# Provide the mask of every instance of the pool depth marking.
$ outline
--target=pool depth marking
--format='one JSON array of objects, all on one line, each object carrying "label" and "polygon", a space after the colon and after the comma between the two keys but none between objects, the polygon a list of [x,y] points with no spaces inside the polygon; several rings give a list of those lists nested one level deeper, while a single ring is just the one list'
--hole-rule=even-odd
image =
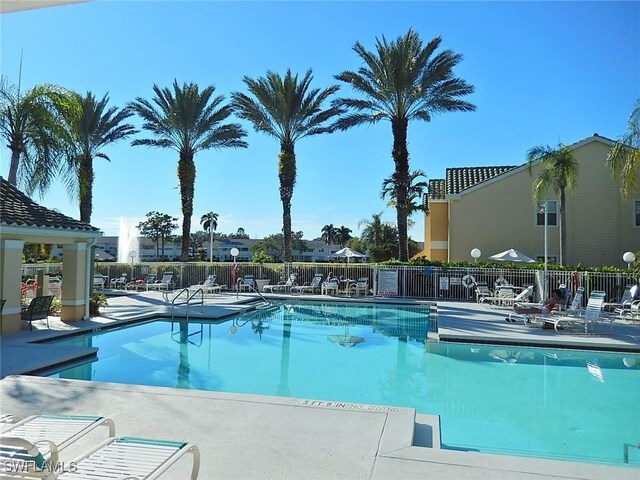
[{"label": "pool depth marking", "polygon": [[313,400],[301,400],[300,404],[305,406],[322,407],[327,407],[347,409],[372,411],[393,412],[398,412],[401,410],[396,407],[392,407],[376,405],[370,405],[350,403]]}]

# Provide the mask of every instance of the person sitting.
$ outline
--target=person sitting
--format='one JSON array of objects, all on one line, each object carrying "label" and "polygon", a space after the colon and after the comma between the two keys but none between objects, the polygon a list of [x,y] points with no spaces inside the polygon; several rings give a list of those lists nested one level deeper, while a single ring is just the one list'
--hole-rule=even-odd
[{"label": "person sitting", "polygon": [[554,289],[550,298],[546,299],[540,306],[532,305],[534,306],[523,306],[517,303],[513,305],[514,312],[521,314],[542,314],[546,315],[559,308],[559,306],[564,304],[565,300],[563,293],[561,289]]}]

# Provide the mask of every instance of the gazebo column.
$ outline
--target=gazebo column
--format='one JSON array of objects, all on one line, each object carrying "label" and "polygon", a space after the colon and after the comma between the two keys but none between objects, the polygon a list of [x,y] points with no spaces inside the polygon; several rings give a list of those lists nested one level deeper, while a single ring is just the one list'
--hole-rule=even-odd
[{"label": "gazebo column", "polygon": [[1,240],[0,245],[0,298],[7,301],[2,310],[2,317],[0,328],[0,334],[19,332],[21,328],[21,299],[20,286],[22,271],[22,254],[25,241],[20,240]]},{"label": "gazebo column", "polygon": [[85,306],[88,301],[87,280],[87,243],[75,243],[73,244],[63,244],[63,270],[62,291],[61,320],[65,322],[72,322],[82,320],[85,312]]}]

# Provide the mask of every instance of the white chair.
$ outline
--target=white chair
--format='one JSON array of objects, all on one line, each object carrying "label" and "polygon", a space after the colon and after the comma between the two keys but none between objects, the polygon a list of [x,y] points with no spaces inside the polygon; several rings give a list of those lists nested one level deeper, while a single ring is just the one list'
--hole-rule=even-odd
[{"label": "white chair", "polygon": [[110,279],[110,288],[112,289],[116,289],[119,287],[125,289],[127,281],[127,273],[122,273],[120,277]]},{"label": "white chair", "polygon": [[475,282],[475,294],[477,303],[479,303],[483,300],[481,299],[487,297],[492,297],[493,293],[488,287],[487,282]]},{"label": "white chair", "polygon": [[164,272],[162,278],[159,282],[153,283],[146,283],[146,290],[168,290],[173,287],[173,272]]},{"label": "white chair", "polygon": [[309,285],[293,286],[291,289],[291,293],[304,293],[306,292],[315,293],[316,291],[321,289],[321,285],[323,274],[317,272],[313,278]]},{"label": "white chair", "polygon": [[202,284],[192,285],[188,287],[189,291],[195,291],[198,289],[202,289],[204,293],[220,293],[220,292],[224,286],[216,283],[217,275],[209,275]]},{"label": "white chair", "polygon": [[[602,315],[602,308],[605,298],[605,292],[601,291],[592,291],[589,297],[588,303],[583,315],[558,315],[546,316],[540,320],[548,324],[552,324],[556,331],[576,327],[584,330],[584,333],[588,333],[592,325],[600,321],[607,320]],[[613,329],[612,319],[610,317],[611,325]]]},{"label": "white chair", "polygon": [[94,276],[93,285],[94,289],[100,289],[100,290],[104,289],[105,285],[105,279],[102,275],[98,274],[97,274],[95,275]]},{"label": "white chair", "polygon": [[533,285],[530,285],[525,288],[516,296],[512,286],[503,286],[499,287],[497,295],[492,297],[481,297],[479,301],[492,307],[512,307],[515,303],[526,302],[532,294],[534,289]]},{"label": "white chair", "polygon": [[275,291],[281,291],[286,292],[296,285],[296,282],[298,274],[296,273],[291,273],[287,281],[285,282],[280,282],[275,285],[266,285],[262,288],[264,292],[269,292],[273,293]]},{"label": "white chair", "polygon": [[603,305],[603,311],[613,311],[616,313],[622,313],[619,311],[626,308],[630,308],[631,304],[635,299],[635,295],[637,295],[638,286],[634,284],[626,286],[622,296],[621,297],[618,302],[605,302]]},{"label": "white chair", "polygon": [[359,277],[357,281],[349,286],[350,290],[353,291],[354,295],[360,295],[360,293],[367,295],[369,290],[368,281],[368,277]]},{"label": "white chair", "polygon": [[322,285],[321,291],[322,295],[328,295],[330,291],[331,292],[338,294],[339,286],[339,282],[336,278],[332,278],[325,281]]},{"label": "white chair", "polygon": [[255,276],[253,275],[246,275],[242,278],[238,279],[237,284],[237,288],[239,292],[246,291],[250,291],[256,289]]}]

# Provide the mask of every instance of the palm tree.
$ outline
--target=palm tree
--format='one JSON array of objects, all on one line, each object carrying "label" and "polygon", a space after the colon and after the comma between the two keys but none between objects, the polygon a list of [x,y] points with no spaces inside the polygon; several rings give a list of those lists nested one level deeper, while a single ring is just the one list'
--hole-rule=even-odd
[{"label": "palm tree", "polygon": [[388,42],[383,35],[382,40],[376,39],[376,53],[368,51],[358,41],[353,48],[365,63],[357,72],[347,71],[340,73],[336,78],[350,85],[362,98],[343,98],[335,101],[334,105],[348,109],[349,113],[341,117],[334,126],[342,131],[363,124],[373,124],[385,119],[391,122],[393,137],[392,157],[395,165],[397,226],[399,235],[399,260],[408,261],[407,210],[406,204],[408,193],[406,189],[409,183],[409,155],[407,147],[407,135],[408,125],[411,120],[431,121],[433,114],[451,111],[473,111],[476,107],[460,98],[473,93],[474,87],[463,80],[454,76],[453,69],[463,57],[447,49],[434,55],[442,39],[437,36],[424,47],[417,33],[410,29],[407,33],[394,41]]},{"label": "palm tree", "polygon": [[335,230],[335,235],[334,237],[335,239],[341,247],[345,247],[344,246],[348,240],[352,238],[351,236],[352,230],[347,227],[343,226],[340,227]]},{"label": "palm tree", "polygon": [[213,233],[213,231],[217,229],[218,223],[217,225],[218,213],[209,212],[201,216],[200,222],[203,227],[203,229],[209,233],[209,261],[212,262]]},{"label": "palm tree", "polygon": [[337,230],[334,226],[333,224],[328,224],[323,227],[321,231],[322,233],[321,237],[324,242],[328,245],[330,245],[334,243],[337,232]]},{"label": "palm tree", "polygon": [[[533,163],[542,162],[542,171],[532,185],[533,197],[536,202],[540,201],[548,188],[553,189],[559,196],[560,241],[559,264],[563,265],[566,248],[565,190],[567,188],[572,189],[576,187],[579,166],[571,148],[567,145],[559,144],[557,149],[553,149],[548,146],[539,146],[531,148],[527,153],[528,170],[531,174]],[[545,210],[545,216],[549,213]]]},{"label": "palm tree", "polygon": [[237,92],[232,94],[233,103],[238,116],[252,123],[255,130],[277,138],[281,144],[278,159],[278,171],[280,196],[283,208],[284,262],[291,262],[292,258],[291,202],[296,178],[296,166],[295,143],[302,138],[332,131],[331,127],[325,125],[328,120],[341,113],[341,109],[334,107],[323,109],[322,105],[328,97],[338,90],[339,86],[331,86],[322,90],[315,88],[311,90],[312,71],[308,70],[301,80],[288,69],[284,77],[268,70],[267,75],[256,80],[245,76],[243,80],[252,96]]},{"label": "palm tree", "polygon": [[128,106],[144,120],[143,129],[149,131],[154,138],[139,139],[133,140],[132,145],[141,145],[172,149],[178,152],[179,157],[177,171],[180,186],[181,204],[183,216],[182,226],[181,261],[187,261],[189,254],[189,238],[193,205],[196,168],[194,159],[197,152],[213,148],[243,148],[248,146],[242,139],[247,134],[239,124],[231,123],[221,124],[233,112],[230,106],[222,104],[224,96],[214,96],[215,87],[209,86],[201,90],[196,83],[185,83],[181,86],[174,80],[173,89],[153,86],[154,96],[152,102],[139,97]]},{"label": "palm tree", "polygon": [[119,109],[115,107],[107,107],[109,100],[107,93],[99,102],[91,92],[87,92],[85,96],[75,93],[71,93],[72,103],[63,113],[64,125],[67,135],[63,148],[63,156],[64,160],[63,175],[69,194],[79,199],[80,220],[88,224],[91,220],[94,177],[93,158],[101,158],[110,161],[110,159],[102,150],[107,146],[138,132],[132,125],[123,122],[133,114],[125,109]]},{"label": "palm tree", "polygon": [[42,193],[46,191],[58,171],[58,153],[60,146],[60,141],[64,136],[59,117],[59,108],[66,103],[67,93],[64,89],[51,85],[39,85],[21,95],[19,87],[9,84],[6,77],[1,77],[0,82],[0,132],[11,152],[11,156],[8,180],[13,185],[21,184],[29,194],[36,190]]},{"label": "palm tree", "polygon": [[638,191],[638,185],[637,176],[640,169],[640,100],[638,100],[634,109],[629,117],[627,125],[627,130],[620,140],[614,144],[613,148],[609,152],[607,156],[607,164],[610,168],[614,177],[620,174],[620,192],[623,199],[629,198],[633,194]]},{"label": "palm tree", "polygon": [[395,251],[395,245],[397,245],[398,237],[397,229],[394,226],[382,221],[382,212],[372,215],[371,220],[363,219],[358,224],[358,228],[364,226],[361,235],[361,243],[364,249],[373,262],[377,262],[392,259],[392,252]]},{"label": "palm tree", "polygon": [[429,210],[428,205],[424,201],[424,191],[428,187],[428,183],[424,181],[416,181],[421,177],[427,177],[423,171],[418,169],[410,173],[408,179],[408,185],[401,185],[396,179],[395,173],[389,177],[384,179],[381,192],[381,199],[389,198],[388,206],[397,206],[396,195],[396,191],[404,189],[407,191],[407,195],[405,204],[408,223],[413,213],[421,211],[427,214]]}]

